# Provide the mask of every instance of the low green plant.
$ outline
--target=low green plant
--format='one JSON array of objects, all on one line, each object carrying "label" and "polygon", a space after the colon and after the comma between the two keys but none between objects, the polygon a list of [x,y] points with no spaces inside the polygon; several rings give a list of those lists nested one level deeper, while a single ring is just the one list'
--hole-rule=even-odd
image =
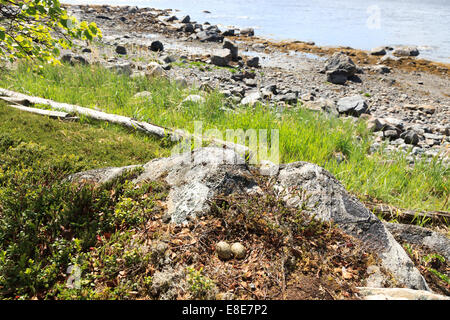
[{"label": "low green plant", "polygon": [[437,263],[446,265],[446,259],[442,256],[438,254],[430,254],[425,256],[422,259],[428,271],[432,273],[441,280],[450,285],[450,280],[449,276],[438,271],[434,268],[433,269],[432,265]]},{"label": "low green plant", "polygon": [[450,281],[448,269],[448,261],[441,255],[427,250],[420,246],[404,243],[403,247],[418,268],[425,277],[432,290],[442,294],[447,295],[450,293]]},{"label": "low green plant", "polygon": [[[0,298],[6,299],[45,298],[71,299],[112,298],[132,298],[132,293],[137,291],[143,296],[148,289],[150,273],[148,269],[149,253],[144,251],[138,239],[140,231],[151,216],[158,212],[158,201],[164,199],[167,192],[163,184],[156,182],[142,185],[137,188],[130,182],[142,169],[131,170],[117,179],[99,187],[91,184],[73,184],[64,180],[68,175],[93,168],[116,165],[122,166],[133,163],[150,160],[160,152],[166,152],[156,142],[112,126],[106,129],[96,124],[79,124],[62,122],[18,111],[0,104]],[[67,287],[68,270],[75,265],[81,273],[80,288]],[[122,282],[116,283],[118,275]],[[125,149],[131,146],[137,150]]]},{"label": "low green plant", "polygon": [[189,285],[189,289],[191,293],[195,299],[206,299],[210,293],[214,286],[214,283],[209,279],[203,275],[203,268],[196,270],[191,267],[187,267],[187,271],[188,273],[187,277],[187,281]]}]

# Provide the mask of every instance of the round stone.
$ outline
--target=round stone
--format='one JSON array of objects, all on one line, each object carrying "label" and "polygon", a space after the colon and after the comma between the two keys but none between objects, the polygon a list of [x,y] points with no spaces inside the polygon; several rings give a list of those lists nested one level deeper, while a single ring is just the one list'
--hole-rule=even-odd
[{"label": "round stone", "polygon": [[117,54],[126,55],[127,53],[127,51],[125,47],[120,45],[118,45],[115,50]]},{"label": "round stone", "polygon": [[160,51],[164,51],[164,44],[163,46],[162,42],[158,41],[153,41],[150,46],[149,49],[152,51],[156,52]]}]

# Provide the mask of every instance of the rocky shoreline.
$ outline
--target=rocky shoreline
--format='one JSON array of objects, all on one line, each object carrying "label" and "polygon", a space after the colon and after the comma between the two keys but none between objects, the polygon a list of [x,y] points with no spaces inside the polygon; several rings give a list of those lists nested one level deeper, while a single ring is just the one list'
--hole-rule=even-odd
[{"label": "rocky shoreline", "polygon": [[258,101],[267,101],[274,109],[295,108],[301,103],[301,107],[355,119],[362,117],[367,119],[376,136],[372,149],[377,151],[384,141],[388,142],[387,151],[399,150],[412,151],[409,160],[413,163],[416,156],[424,156],[430,159],[437,156],[448,161],[450,153],[450,82],[448,65],[417,59],[419,52],[414,48],[376,48],[370,52],[348,48],[327,48],[299,41],[291,42],[274,42],[256,37],[252,29],[222,29],[207,22],[202,23],[191,21],[189,16],[177,16],[173,10],[163,10],[148,8],[104,6],[67,5],[68,12],[81,20],[94,21],[102,29],[104,37],[101,44],[89,47],[82,43],[79,50],[63,56],[63,60],[75,63],[98,63],[131,75],[164,75],[183,84],[196,85],[205,89],[217,88],[231,100],[230,111],[240,104],[252,104]]}]

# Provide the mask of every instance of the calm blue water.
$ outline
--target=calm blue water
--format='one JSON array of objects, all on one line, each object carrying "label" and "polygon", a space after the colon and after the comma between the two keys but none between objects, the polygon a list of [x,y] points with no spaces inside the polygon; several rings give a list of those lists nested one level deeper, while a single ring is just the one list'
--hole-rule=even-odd
[{"label": "calm blue water", "polygon": [[[151,7],[163,9],[180,9],[180,14],[189,14],[195,21],[239,27],[255,27],[257,35],[273,39],[292,39],[316,42],[317,45],[346,46],[363,49],[369,49],[383,45],[416,45],[420,47],[422,57],[450,63],[450,0],[383,0],[379,1],[363,0],[278,0],[274,1],[262,0],[229,0],[225,1],[213,0],[97,0],[90,1],[80,0],[67,0],[63,2],[78,4],[87,3],[91,4],[136,5],[140,7]],[[211,14],[202,13],[207,9]]]}]

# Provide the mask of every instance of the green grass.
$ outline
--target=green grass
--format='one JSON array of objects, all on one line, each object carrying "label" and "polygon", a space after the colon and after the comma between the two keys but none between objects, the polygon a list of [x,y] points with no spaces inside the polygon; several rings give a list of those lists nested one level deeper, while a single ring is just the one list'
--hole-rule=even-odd
[{"label": "green grass", "polygon": [[82,166],[89,169],[113,166],[123,166],[135,164],[143,164],[152,159],[169,155],[169,150],[162,142],[148,136],[128,130],[118,126],[85,119],[82,123],[76,122],[67,122],[51,119],[10,108],[0,101],[0,139],[6,143],[13,140],[15,144],[26,143],[34,143],[44,147],[44,156],[50,158],[66,155],[77,159]]},{"label": "green grass", "polygon": [[[150,217],[160,210],[158,204],[167,194],[167,186],[157,181],[136,188],[130,181],[138,172],[133,171],[108,184],[96,188],[90,185],[75,185],[63,180],[70,174],[89,169],[110,166],[121,166],[146,162],[156,157],[167,156],[170,150],[159,142],[145,136],[128,131],[120,127],[93,122],[76,123],[54,120],[13,109],[0,102],[0,299],[28,299],[33,297],[43,299],[124,299],[133,297],[130,292],[146,295],[152,282],[147,266],[152,253],[144,251],[142,243],[136,236],[145,226]],[[71,288],[66,286],[69,266],[74,266],[83,276],[79,287]],[[121,283],[110,286],[106,285],[115,282],[120,271],[126,274]]]},{"label": "green grass", "polygon": [[[130,116],[168,127],[187,129],[192,132],[194,128],[194,121],[203,121],[203,129],[217,128],[223,132],[227,129],[279,129],[281,162],[306,161],[317,163],[333,173],[349,190],[362,198],[375,198],[399,207],[429,210],[449,210],[449,204],[446,198],[450,190],[449,169],[435,159],[432,163],[419,162],[412,168],[403,154],[387,155],[382,152],[370,155],[368,151],[372,138],[363,121],[353,122],[308,111],[299,107],[288,109],[282,111],[263,105],[252,107],[237,107],[234,112],[225,112],[223,106],[229,106],[230,102],[216,91],[210,93],[200,92],[194,88],[183,89],[165,80],[159,79],[151,81],[145,78],[137,78],[133,79],[107,71],[99,67],[68,66],[58,67],[46,67],[41,75],[29,72],[27,66],[21,65],[18,70],[4,74],[0,80],[0,86],[25,93],[102,110],[107,112]],[[190,103],[186,105],[181,105],[182,100],[189,94],[203,94],[207,101],[202,104]],[[133,94],[144,90],[152,92],[152,99],[134,99]],[[345,161],[337,161],[336,155],[344,156]]]}]

